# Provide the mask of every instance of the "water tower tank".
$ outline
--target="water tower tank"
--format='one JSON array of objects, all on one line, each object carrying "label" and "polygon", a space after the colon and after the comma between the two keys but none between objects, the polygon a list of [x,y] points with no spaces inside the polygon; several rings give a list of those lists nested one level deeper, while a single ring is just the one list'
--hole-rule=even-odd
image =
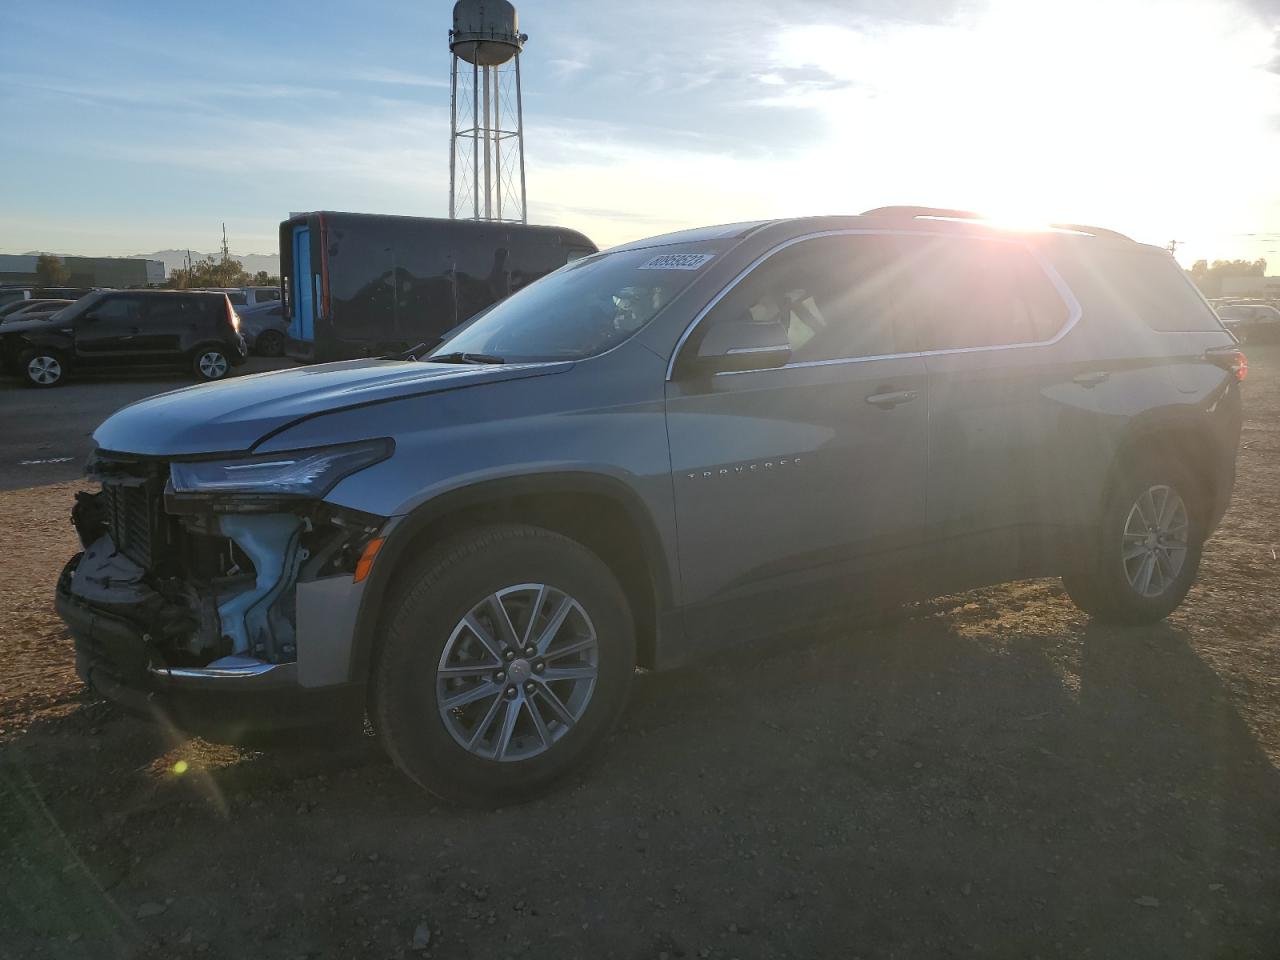
[{"label": "water tower tank", "polygon": [[496,66],[507,62],[521,50],[525,37],[519,33],[517,12],[514,6],[505,0],[458,0],[453,9],[453,29],[450,35],[450,47],[454,54],[464,61],[482,66]]}]

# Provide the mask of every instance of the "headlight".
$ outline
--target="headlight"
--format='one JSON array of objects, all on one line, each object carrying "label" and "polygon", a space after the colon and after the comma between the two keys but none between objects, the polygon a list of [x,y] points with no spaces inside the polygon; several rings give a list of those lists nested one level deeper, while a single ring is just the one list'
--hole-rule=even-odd
[{"label": "headlight", "polygon": [[388,438],[371,441],[217,461],[173,462],[170,468],[170,479],[175,492],[181,494],[244,494],[322,497],[340,480],[389,457],[394,449],[394,442]]}]

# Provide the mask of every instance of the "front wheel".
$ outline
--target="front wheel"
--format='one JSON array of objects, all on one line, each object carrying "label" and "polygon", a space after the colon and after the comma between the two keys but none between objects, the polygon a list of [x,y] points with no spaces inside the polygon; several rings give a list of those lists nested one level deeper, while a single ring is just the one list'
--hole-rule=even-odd
[{"label": "front wheel", "polygon": [[37,349],[26,352],[20,360],[20,368],[25,381],[28,385],[40,388],[59,386],[65,378],[66,368],[64,358],[54,350]]},{"label": "front wheel", "polygon": [[192,364],[193,372],[197,379],[204,381],[215,381],[225,378],[230,370],[230,362],[224,350],[218,347],[201,347],[195,353]]},{"label": "front wheel", "polygon": [[1155,459],[1139,462],[1116,484],[1106,504],[1090,566],[1082,572],[1063,577],[1064,586],[1074,603],[1094,618],[1104,622],[1140,624],[1161,620],[1179,606],[1196,578],[1207,527],[1202,492],[1192,476],[1180,463]]},{"label": "front wheel", "polygon": [[513,525],[476,530],[444,543],[406,574],[391,602],[391,620],[374,670],[371,711],[382,743],[401,770],[434,794],[457,803],[491,805],[529,799],[584,762],[610,731],[624,708],[636,662],[633,620],[622,589],[603,562],[579,543],[545,529]]}]

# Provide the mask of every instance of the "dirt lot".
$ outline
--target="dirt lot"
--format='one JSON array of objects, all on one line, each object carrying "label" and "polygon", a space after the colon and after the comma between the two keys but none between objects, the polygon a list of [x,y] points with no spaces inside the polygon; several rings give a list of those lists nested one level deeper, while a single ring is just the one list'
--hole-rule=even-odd
[{"label": "dirt lot", "polygon": [[[1094,627],[1068,603],[1056,581],[1024,583],[947,599],[909,612],[891,624],[771,645],[676,674],[641,676],[627,719],[600,763],[552,796],[522,807],[482,813],[438,807],[399,776],[369,740],[240,750],[187,740],[124,716],[82,693],[71,668],[72,651],[48,601],[57,570],[75,546],[65,515],[76,483],[0,493],[5,549],[0,586],[0,957],[668,957],[1278,957],[1280,946],[1280,347],[1254,348],[1235,505],[1206,551],[1200,584],[1169,623],[1136,631]],[[413,953],[412,938],[425,926],[431,937],[425,953]]]}]

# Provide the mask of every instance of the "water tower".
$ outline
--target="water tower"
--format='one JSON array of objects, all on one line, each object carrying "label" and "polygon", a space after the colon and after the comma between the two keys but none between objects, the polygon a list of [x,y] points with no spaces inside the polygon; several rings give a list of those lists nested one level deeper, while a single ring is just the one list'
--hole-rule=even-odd
[{"label": "water tower", "polygon": [[448,35],[451,52],[451,109],[450,218],[527,223],[520,64],[520,54],[527,36],[519,32],[516,8],[505,0],[458,0],[453,9],[453,27]]}]

